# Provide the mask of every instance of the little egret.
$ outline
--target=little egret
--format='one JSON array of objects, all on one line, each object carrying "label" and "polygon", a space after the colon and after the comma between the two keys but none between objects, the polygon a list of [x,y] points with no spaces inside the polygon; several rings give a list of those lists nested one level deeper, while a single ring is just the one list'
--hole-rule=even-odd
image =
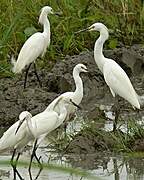
[{"label": "little egret", "polygon": [[[16,134],[19,130],[19,129],[26,119],[27,123],[27,126],[29,130],[28,133],[30,132],[33,136],[35,140],[35,141],[31,157],[29,168],[30,179],[32,179],[31,170],[31,164],[34,156],[38,162],[40,166],[40,170],[37,176],[38,177],[42,169],[42,166],[39,160],[36,155],[36,151],[38,147],[38,146],[42,140],[47,135],[52,131],[61,125],[65,119],[67,115],[67,111],[66,107],[70,104],[74,106],[79,107],[78,105],[74,103],[71,99],[67,97],[61,96],[56,102],[53,106],[49,112],[44,111],[44,112],[38,114],[32,118],[30,117],[32,116],[28,116],[28,118],[23,118],[22,122],[21,120],[18,127],[17,126]],[[60,112],[59,110],[59,114],[53,110],[56,107],[54,106],[59,106]]]},{"label": "little egret", "polygon": [[[16,179],[16,174],[18,175],[20,179],[23,179],[19,173],[16,168],[18,160],[22,151],[25,146],[31,139],[30,134],[26,132],[28,132],[28,128],[27,128],[26,124],[22,124],[24,125],[20,128],[20,130],[16,135],[15,132],[19,124],[19,122],[20,120],[21,122],[24,118],[28,118],[30,116],[31,119],[32,115],[26,112],[22,112],[19,116],[19,120],[15,123],[5,132],[4,133],[0,140],[0,153],[2,153],[10,149],[14,149],[11,160],[11,164],[13,168],[14,172],[14,179]],[[16,158],[16,163],[13,162],[17,150],[18,150],[18,154]]]},{"label": "little egret", "polygon": [[[61,96],[61,98],[57,99],[53,105],[53,108],[51,105],[51,110],[49,111],[44,111],[32,117],[30,113],[26,111],[22,112],[19,117],[19,120],[10,127],[3,135],[0,140],[0,153],[7,151],[9,149],[14,149],[13,154],[11,160],[11,164],[13,168],[14,172],[14,178],[16,177],[16,173],[18,175],[21,180],[22,178],[16,168],[16,167],[20,154],[25,146],[27,145],[29,141],[34,140],[35,140],[35,142],[29,168],[30,177],[32,178],[30,170],[31,168],[31,163],[34,156],[38,162],[40,166],[40,168],[42,167],[38,158],[37,157],[35,152],[37,148],[37,146],[46,135],[55,129],[62,124],[62,123],[65,119],[67,114],[67,110],[66,108],[67,104],[71,104],[75,105],[70,98],[66,98]],[[55,106],[59,106],[60,111],[59,114],[53,110]],[[15,165],[13,162],[16,151],[18,151],[18,153]]]},{"label": "little egret", "polygon": [[103,24],[98,22],[99,23],[95,23],[86,29],[78,31],[77,33],[85,31],[99,31],[100,33],[100,35],[98,39],[96,40],[94,48],[94,58],[97,65],[101,72],[103,73],[106,84],[108,85],[113,96],[114,98],[116,95],[116,94],[122,97],[126,100],[135,108],[140,109],[140,104],[138,98],[138,96],[135,91],[131,83],[129,78],[125,72],[114,60],[104,57],[103,52],[103,46],[104,42],[108,39],[109,35],[107,27]]},{"label": "little egret", "polygon": [[46,50],[50,43],[50,23],[47,17],[48,14],[54,14],[54,13],[51,7],[47,6],[46,6],[42,8],[41,13],[39,18],[39,22],[42,26],[43,24],[43,29],[44,29],[42,33],[40,32],[38,32],[32,35],[24,44],[19,53],[17,61],[13,58],[12,59],[13,69],[12,69],[14,73],[21,73],[25,66],[28,66],[26,72],[24,84],[24,89],[26,86],[26,84],[28,72],[30,67],[33,62],[34,64],[34,71],[40,86],[42,86],[36,70],[36,66],[35,61],[39,56],[42,56],[43,57],[46,52]]},{"label": "little egret", "polygon": [[[74,92],[66,92],[62,94],[58,97],[50,104],[49,105],[46,109],[45,111],[49,111],[52,107],[53,108],[53,103],[54,105],[56,101],[60,98],[61,98],[61,96],[72,99],[73,102],[78,105],[81,103],[83,96],[83,83],[81,78],[80,77],[80,73],[83,72],[88,72],[86,66],[82,64],[78,64],[74,67],[73,72],[73,76],[75,83],[76,88]],[[70,119],[71,115],[73,115],[76,110],[76,107],[75,107],[70,104],[66,104],[68,105],[67,108],[67,115],[65,121],[68,121]],[[59,106],[55,106],[55,109],[54,110],[57,112],[59,112]]]}]

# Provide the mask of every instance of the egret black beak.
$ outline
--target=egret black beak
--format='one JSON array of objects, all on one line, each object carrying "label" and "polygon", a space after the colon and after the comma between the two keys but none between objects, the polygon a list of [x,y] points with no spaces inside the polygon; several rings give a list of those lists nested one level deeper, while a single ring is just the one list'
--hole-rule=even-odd
[{"label": "egret black beak", "polygon": [[53,14],[57,16],[62,16],[63,13],[61,12],[54,12]]},{"label": "egret black beak", "polygon": [[73,103],[72,99],[70,99],[70,102],[79,109],[83,109],[81,107],[74,102]]},{"label": "egret black beak", "polygon": [[73,33],[76,34],[83,32],[91,30],[90,29],[90,27],[88,27],[88,28],[80,30],[76,32]]},{"label": "egret black beak", "polygon": [[86,68],[82,68],[84,72],[88,72],[88,69]]},{"label": "egret black beak", "polygon": [[15,136],[16,135],[19,129],[23,123],[26,119],[26,116],[23,120],[19,121],[19,124],[15,132]]}]

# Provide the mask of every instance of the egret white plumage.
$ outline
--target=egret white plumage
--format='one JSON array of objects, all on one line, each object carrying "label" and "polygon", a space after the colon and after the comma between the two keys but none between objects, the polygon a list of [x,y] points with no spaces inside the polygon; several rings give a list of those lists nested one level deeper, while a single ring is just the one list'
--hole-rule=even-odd
[{"label": "egret white plumage", "polygon": [[[44,111],[32,117],[30,113],[26,111],[22,112],[19,117],[20,120],[19,120],[10,127],[3,135],[0,140],[0,153],[3,152],[7,151],[9,149],[14,149],[13,156],[12,154],[11,164],[13,168],[14,172],[14,176],[18,175],[21,180],[22,178],[16,168],[17,162],[19,158],[20,154],[25,146],[27,145],[29,141],[34,140],[36,140],[35,143],[30,163],[34,156],[40,165],[39,159],[37,157],[35,152],[36,148],[44,137],[49,133],[55,129],[65,120],[67,113],[67,108],[66,110],[67,103],[73,104],[70,99],[71,98],[66,98],[61,96],[61,98],[57,99],[51,108],[50,111]],[[59,106],[60,111],[59,114],[53,110],[55,106]],[[16,153],[18,150],[18,154],[16,160],[16,164],[13,163],[13,160]],[[30,171],[31,166],[31,162],[29,169]]]},{"label": "egret white plumage", "polygon": [[[78,64],[74,67],[73,72],[73,76],[76,88],[74,92],[66,92],[62,94],[53,101],[49,105],[46,109],[45,111],[49,111],[49,110],[54,107],[53,106],[58,99],[62,97],[61,96],[63,97],[72,99],[73,102],[78,105],[81,103],[83,96],[83,83],[81,78],[80,75],[81,72],[88,72],[87,69],[87,67],[83,64]],[[73,115],[76,110],[76,107],[72,106],[71,104],[67,104],[67,115],[65,121],[68,121],[70,119],[71,115]],[[54,110],[57,112],[61,111],[59,110],[59,106],[55,106]]]},{"label": "egret white plumage", "polygon": [[78,31],[78,32],[89,31],[99,31],[100,33],[100,35],[98,39],[96,40],[94,48],[94,58],[97,65],[101,72],[103,73],[106,84],[108,85],[113,96],[114,98],[117,94],[118,95],[122,97],[126,100],[134,107],[138,109],[140,109],[140,104],[138,98],[138,96],[135,91],[133,87],[129,78],[125,72],[114,60],[104,57],[103,52],[103,46],[104,42],[108,39],[109,35],[107,27],[103,24],[98,22],[99,23],[95,23],[86,29]]},{"label": "egret white plumage", "polygon": [[[0,153],[2,153],[9,150],[9,149],[13,149],[14,150],[12,156],[11,160],[11,164],[13,168],[14,172],[14,179],[16,179],[16,174],[18,175],[20,179],[23,179],[19,173],[16,168],[18,160],[22,151],[25,146],[29,141],[31,139],[30,135],[32,135],[26,132],[29,132],[27,127],[24,123],[20,130],[16,135],[15,132],[19,124],[19,121],[20,121],[24,119],[24,118],[28,118],[30,115],[30,119],[32,117],[30,113],[26,112],[22,112],[19,116],[19,119],[20,120],[15,123],[5,132],[4,133],[0,140]],[[16,158],[16,162],[15,164],[13,163],[15,155],[17,150],[18,150],[18,153]]]},{"label": "egret white plumage", "polygon": [[28,72],[30,67],[33,62],[34,64],[34,71],[38,81],[41,87],[41,83],[40,80],[36,71],[36,67],[35,60],[40,56],[42,56],[43,57],[46,52],[46,50],[50,43],[50,23],[47,17],[48,14],[54,14],[54,13],[51,7],[47,6],[44,6],[41,11],[41,13],[39,17],[39,22],[42,26],[43,24],[43,32],[38,32],[34,34],[29,38],[27,40],[22,47],[18,56],[18,58],[16,62],[13,57],[12,59],[13,69],[12,69],[14,73],[21,73],[22,71],[25,67],[27,65],[28,67],[26,71],[24,86],[25,89],[26,85],[26,84]]}]

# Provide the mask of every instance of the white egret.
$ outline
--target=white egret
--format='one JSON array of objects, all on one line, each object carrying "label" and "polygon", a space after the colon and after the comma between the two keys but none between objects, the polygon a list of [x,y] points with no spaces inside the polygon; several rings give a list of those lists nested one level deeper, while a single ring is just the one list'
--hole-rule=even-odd
[{"label": "white egret", "polygon": [[[21,121],[25,118],[32,115],[26,112],[22,112],[19,116],[19,120],[15,123],[5,132],[4,133],[0,140],[0,153],[2,153],[11,149],[13,149],[14,150],[12,156],[11,160],[11,164],[13,168],[14,172],[14,179],[16,179],[16,174],[18,175],[20,179],[23,179],[19,173],[16,168],[18,160],[22,151],[25,146],[29,141],[31,138],[29,133],[27,133],[28,131],[26,124],[23,124],[23,125],[20,130],[16,135],[15,132],[19,124],[19,122],[20,120]],[[18,154],[16,158],[16,163],[13,162],[17,150],[18,150]]]},{"label": "white egret", "polygon": [[[57,99],[53,105],[53,109],[51,105],[51,110],[49,111],[44,111],[32,117],[30,113],[26,111],[22,112],[19,117],[19,121],[15,123],[5,132],[0,140],[0,153],[7,151],[9,149],[14,149],[13,154],[11,160],[11,164],[13,168],[14,172],[14,177],[16,177],[16,173],[18,175],[21,180],[22,178],[16,168],[17,162],[19,158],[20,154],[25,146],[27,145],[29,141],[34,140],[36,140],[34,146],[29,168],[30,177],[32,178],[30,170],[31,168],[31,163],[34,156],[40,165],[40,162],[36,155],[35,151],[37,147],[37,142],[39,146],[39,144],[44,137],[49,133],[58,127],[65,119],[67,114],[67,110],[66,107],[68,103],[73,104],[73,103],[70,98],[66,98],[61,96],[61,98]],[[60,111],[59,114],[53,110],[55,106],[59,106]],[[16,151],[18,151],[18,153],[15,165],[13,162]]]},{"label": "white egret", "polygon": [[121,96],[123,98],[129,102],[134,108],[140,109],[140,104],[138,98],[138,96],[135,91],[133,87],[129,78],[125,72],[114,60],[104,57],[103,52],[103,46],[104,42],[108,39],[109,35],[107,27],[103,24],[98,22],[99,23],[95,23],[86,29],[78,31],[78,32],[89,31],[99,31],[100,33],[100,35],[98,39],[96,40],[94,48],[94,58],[97,65],[101,72],[103,73],[106,84],[108,85],[113,96],[114,97],[117,95]]},{"label": "white egret", "polygon": [[[49,105],[46,109],[45,111],[49,111],[49,110],[54,107],[53,106],[57,100],[63,96],[63,97],[72,99],[73,102],[78,105],[81,103],[83,96],[83,83],[81,78],[80,75],[81,72],[88,72],[86,66],[82,64],[78,64],[74,67],[73,72],[73,76],[75,83],[76,88],[74,92],[66,92],[62,94],[53,101]],[[76,107],[72,106],[71,104],[67,104],[67,115],[65,121],[68,121],[70,119],[71,115],[73,115],[76,110]],[[59,112],[59,106],[55,106],[54,110],[57,112]]]},{"label": "white egret", "polygon": [[54,13],[51,7],[47,6],[44,6],[41,11],[41,13],[39,17],[39,22],[42,26],[43,24],[43,32],[38,32],[34,34],[29,38],[27,40],[22,47],[18,56],[17,62],[13,57],[12,59],[13,69],[12,69],[14,73],[21,73],[22,71],[25,67],[27,65],[28,67],[26,71],[25,79],[24,84],[24,89],[26,86],[26,84],[28,72],[30,67],[33,62],[34,64],[34,71],[40,86],[42,86],[40,80],[36,71],[36,67],[35,60],[40,56],[42,56],[43,57],[46,52],[46,50],[50,43],[50,23],[47,17],[48,14],[54,14]]}]

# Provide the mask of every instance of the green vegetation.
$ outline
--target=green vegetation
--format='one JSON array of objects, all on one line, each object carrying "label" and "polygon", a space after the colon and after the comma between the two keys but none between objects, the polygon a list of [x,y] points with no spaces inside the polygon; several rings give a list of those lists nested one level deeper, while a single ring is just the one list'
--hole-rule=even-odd
[{"label": "green vegetation", "polygon": [[138,124],[135,119],[131,119],[127,120],[127,127],[125,127],[125,131],[124,133],[121,129],[121,125],[126,125],[125,122],[121,122],[123,123],[118,127],[117,126],[117,131],[113,132],[114,131],[107,131],[103,129],[97,128],[96,129],[97,124],[96,122],[92,122],[87,124],[82,130],[79,134],[85,136],[90,137],[87,139],[92,139],[92,141],[95,141],[95,147],[98,151],[101,150],[112,152],[117,152],[115,153],[122,152],[130,152],[143,151],[144,148],[143,143],[144,134],[144,130],[142,127],[143,125]]},{"label": "green vegetation", "polygon": [[50,5],[56,11],[62,12],[61,17],[51,15],[49,18],[51,23],[52,39],[50,47],[43,61],[39,61],[39,67],[50,66],[48,62],[51,61],[53,62],[57,59],[61,59],[67,55],[71,55],[78,54],[82,51],[87,50],[92,50],[94,42],[96,38],[96,34],[90,33],[82,33],[78,35],[74,35],[75,31],[82,29],[90,25],[95,22],[103,22],[108,28],[113,29],[115,33],[112,34],[107,44],[107,48],[114,48],[119,45],[119,42],[121,42],[125,45],[130,45],[134,43],[143,43],[144,38],[143,35],[144,11],[143,5],[142,1],[136,0],[130,0],[126,1],[122,0],[78,0],[65,0],[57,1],[49,0],[48,2],[45,0],[25,0],[21,1],[13,0],[1,0],[0,17],[1,26],[0,27],[0,77],[7,76],[12,76],[12,73],[10,71],[10,64],[9,60],[12,54],[14,54],[16,58],[18,54],[21,47],[27,38],[32,34],[37,31],[41,31],[42,27],[38,25],[38,21],[39,13],[41,8],[46,5]]},{"label": "green vegetation", "polygon": [[[95,153],[102,152],[119,153],[124,152],[122,153],[127,153],[140,152],[144,150],[144,133],[143,124],[138,124],[136,120],[132,119],[126,120],[128,122],[120,121],[116,131],[108,131],[103,128],[105,123],[105,119],[104,118],[96,117],[98,118],[94,120],[96,121],[89,120],[85,121],[85,123],[81,126],[81,130],[75,133],[76,134],[70,133],[64,134],[63,129],[59,129],[59,137],[57,132],[56,131],[52,134],[51,143],[49,146],[53,151],[63,153],[61,154],[70,153],[78,154],[85,153]],[[55,138],[58,137],[60,138]],[[50,142],[50,137],[49,140]]]}]

